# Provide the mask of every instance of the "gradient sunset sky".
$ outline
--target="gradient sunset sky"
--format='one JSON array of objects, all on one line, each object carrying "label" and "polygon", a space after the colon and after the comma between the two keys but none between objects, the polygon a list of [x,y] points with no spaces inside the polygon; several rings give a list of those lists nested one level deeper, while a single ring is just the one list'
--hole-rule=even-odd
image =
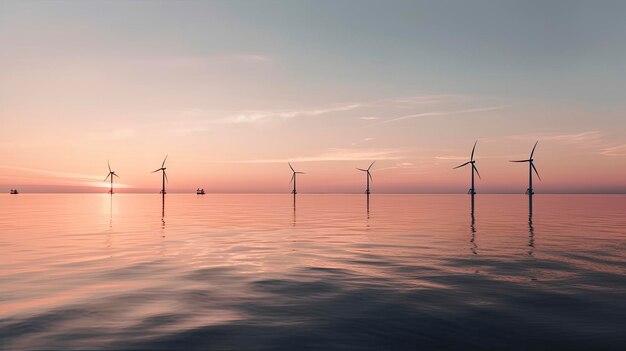
[{"label": "gradient sunset sky", "polygon": [[363,193],[366,177],[356,169],[377,160],[372,172],[374,193],[434,193],[467,192],[470,168],[451,170],[468,159],[475,139],[477,166],[483,178],[477,182],[477,192],[524,192],[527,186],[528,166],[507,161],[526,157],[537,139],[536,164],[543,181],[535,183],[537,192],[626,192],[626,1],[190,1],[0,1],[0,192],[16,187],[24,192],[106,191],[107,159],[120,177],[121,192],[159,192],[160,174],[151,174],[168,154],[169,191],[192,192],[199,186],[210,192],[290,192],[288,161],[305,174],[298,178],[299,193]]}]

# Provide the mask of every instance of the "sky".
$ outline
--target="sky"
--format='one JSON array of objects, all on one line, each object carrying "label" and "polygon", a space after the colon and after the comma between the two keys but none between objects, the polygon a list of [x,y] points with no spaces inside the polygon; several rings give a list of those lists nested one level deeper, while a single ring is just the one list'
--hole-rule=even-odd
[{"label": "sky", "polygon": [[477,165],[482,179],[476,182],[477,193],[524,193],[528,180],[528,165],[507,161],[527,158],[536,140],[535,164],[542,179],[534,184],[537,193],[626,193],[626,2],[620,1],[176,1],[0,1],[0,193],[16,187],[23,192],[106,192],[107,160],[118,175],[118,192],[159,192],[162,177],[155,173],[166,154],[169,192],[192,192],[198,187],[210,192],[288,193],[291,189],[288,161],[305,173],[298,178],[298,193],[363,193],[366,176],[355,167],[366,168],[372,161],[372,193],[464,193],[469,188],[470,168],[451,169],[468,160],[475,140]]}]

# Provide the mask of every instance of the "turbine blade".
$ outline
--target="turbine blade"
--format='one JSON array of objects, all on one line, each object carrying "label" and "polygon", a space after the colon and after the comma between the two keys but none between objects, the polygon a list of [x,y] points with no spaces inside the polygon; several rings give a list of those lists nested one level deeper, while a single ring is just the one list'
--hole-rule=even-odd
[{"label": "turbine blade", "polygon": [[162,170],[162,168],[156,170],[151,172],[151,173],[155,173]]},{"label": "turbine blade", "polygon": [[294,172],[297,174],[307,174],[304,172]]},{"label": "turbine blade", "polygon": [[477,167],[476,169],[475,165],[472,164],[473,169],[474,169],[479,177],[479,179],[482,179],[479,173]]},{"label": "turbine blade", "polygon": [[290,163],[289,161],[288,164],[292,171],[295,172],[295,171],[291,164]]},{"label": "turbine blade", "polygon": [[366,169],[356,168],[358,170],[366,172],[368,171]]},{"label": "turbine blade", "polygon": [[169,180],[165,171],[163,173],[167,183],[169,183]]},{"label": "turbine blade", "polygon": [[166,160],[167,160],[168,156],[167,154],[165,158],[164,159],[164,160],[162,164],[162,167],[160,168],[164,168]]},{"label": "turbine blade", "polygon": [[538,142],[537,140],[532,150],[529,158],[532,159],[533,157],[534,152]]},{"label": "turbine blade", "polygon": [[102,182],[107,181],[108,177],[109,179],[110,174],[110,172],[104,180],[102,180],[104,181]]},{"label": "turbine blade", "polygon": [[114,176],[119,178],[119,176],[117,174],[113,173]]},{"label": "turbine blade", "polygon": [[530,164],[532,168],[535,172],[539,180],[541,180],[541,179],[537,170],[535,166],[533,165],[535,164],[531,162]]},{"label": "turbine blade", "polygon": [[111,172],[110,164],[108,160],[107,163],[108,166],[109,172]]},{"label": "turbine blade", "polygon": [[470,160],[472,161],[474,156],[475,149],[477,142],[476,140],[475,143],[473,147]]},{"label": "turbine blade", "polygon": [[292,175],[291,179],[289,184],[291,184],[293,181],[295,177],[295,171]]},{"label": "turbine blade", "polygon": [[508,161],[511,162],[530,162],[530,160],[510,160],[512,161]]},{"label": "turbine blade", "polygon": [[470,163],[470,161],[469,161],[465,163],[453,168],[454,169],[456,169],[464,166]]},{"label": "turbine blade", "polygon": [[376,161],[373,161],[367,169],[369,171],[373,165]]},{"label": "turbine blade", "polygon": [[370,180],[370,182],[374,183],[373,182],[373,179],[370,172],[367,173],[367,174]]}]

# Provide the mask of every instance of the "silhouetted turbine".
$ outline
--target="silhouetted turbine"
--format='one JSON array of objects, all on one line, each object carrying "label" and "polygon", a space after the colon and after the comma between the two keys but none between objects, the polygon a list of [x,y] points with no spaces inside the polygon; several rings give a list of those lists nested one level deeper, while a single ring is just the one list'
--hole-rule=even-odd
[{"label": "silhouetted turbine", "polygon": [[532,185],[533,175],[532,176],[533,169],[536,174],[539,180],[541,180],[541,179],[535,166],[534,163],[533,155],[536,147],[538,143],[538,141],[537,141],[534,146],[531,152],[529,159],[525,160],[519,160],[509,161],[512,162],[528,162],[529,164],[529,186],[525,193],[531,197],[534,193]]},{"label": "silhouetted turbine", "polygon": [[158,169],[150,173],[156,173],[154,172],[162,171],[162,189],[160,193],[164,195],[165,193],[166,195],[165,185],[166,181],[169,182],[165,171],[166,170],[165,163],[168,156],[166,154],[166,156],[162,164],[161,168]]},{"label": "silhouetted turbine", "polygon": [[455,169],[471,164],[471,187],[467,193],[472,195],[476,194],[474,184],[474,171],[479,176],[479,180],[481,177],[475,165],[474,154],[475,149],[477,142],[476,140],[471,153],[470,161],[464,163],[458,166],[453,168],[454,169]]},{"label": "silhouetted turbine", "polygon": [[368,196],[370,193],[370,180],[374,181],[372,179],[372,177],[370,171],[371,168],[375,162],[374,160],[367,169],[356,168],[356,169],[361,171],[366,172],[366,190],[365,192]]},{"label": "silhouetted turbine", "polygon": [[110,188],[109,193],[112,194],[113,194],[113,176],[120,178],[119,177],[113,170],[112,172],[109,161],[107,161],[109,172],[107,176],[103,181],[105,182],[106,180],[110,178]]},{"label": "silhouetted turbine", "polygon": [[295,170],[289,162],[288,163],[288,164],[293,173],[290,181],[290,185],[293,181],[293,187],[292,194],[297,194],[296,187],[296,175],[299,174],[306,174],[303,172],[299,172],[295,171]]}]

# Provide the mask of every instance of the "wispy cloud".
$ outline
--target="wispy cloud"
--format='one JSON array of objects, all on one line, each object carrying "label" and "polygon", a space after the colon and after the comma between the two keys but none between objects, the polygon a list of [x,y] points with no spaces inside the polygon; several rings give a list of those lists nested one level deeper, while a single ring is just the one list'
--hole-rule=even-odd
[{"label": "wispy cloud", "polygon": [[297,156],[289,158],[279,159],[261,159],[253,160],[227,161],[233,163],[275,163],[298,162],[311,162],[334,161],[353,161],[386,160],[394,160],[403,159],[406,151],[402,149],[387,149],[365,150],[360,150],[336,148],[320,154],[309,156]]},{"label": "wispy cloud", "polygon": [[586,132],[570,133],[547,133],[525,134],[508,136],[507,138],[516,140],[533,141],[539,140],[544,141],[553,141],[566,144],[593,143],[598,143],[602,141],[605,135],[605,133],[598,131],[584,131]]},{"label": "wispy cloud", "polygon": [[[0,168],[17,171],[25,174],[25,176],[15,175],[10,176],[13,179],[38,179],[33,175],[45,176],[48,180],[52,180],[53,182],[67,184],[100,187],[105,187],[106,183],[103,182],[104,176],[99,176],[76,173],[62,172],[31,168],[0,165]],[[126,188],[130,187],[129,185],[118,183],[116,183],[115,187]]]},{"label": "wispy cloud", "polygon": [[475,100],[476,98],[472,96],[456,94],[428,94],[424,95],[416,95],[412,96],[396,97],[382,100],[383,103],[389,103],[394,106],[400,108],[408,108],[417,106],[422,105],[439,104],[447,102],[463,100]]},{"label": "wispy cloud", "polygon": [[374,138],[369,137],[365,137],[367,138],[364,138],[358,141],[351,143],[352,147],[353,146],[363,143],[366,143],[370,141],[374,140]]},{"label": "wispy cloud", "polygon": [[401,162],[385,167],[381,168],[377,168],[373,171],[379,172],[391,170],[395,170],[397,172],[402,172],[402,174],[422,174],[426,172],[434,166],[434,163],[423,160],[418,163],[408,162]]},{"label": "wispy cloud", "polygon": [[252,111],[244,111],[235,115],[220,120],[217,122],[230,124],[247,123],[252,123],[262,121],[269,118],[289,119],[298,117],[317,116],[335,112],[343,112],[353,110],[361,106],[360,102],[359,103],[346,104],[338,105],[326,108],[303,110]]},{"label": "wispy cloud", "polygon": [[444,161],[451,160],[457,161],[460,160],[465,160],[469,157],[465,156],[435,156],[435,159],[440,160],[446,160]]},{"label": "wispy cloud", "polygon": [[379,125],[391,123],[403,120],[410,119],[425,117],[438,116],[442,116],[474,113],[479,112],[485,112],[499,110],[505,108],[505,106],[489,106],[491,107],[486,107],[467,109],[455,110],[439,111],[435,111],[425,112],[407,115],[402,116],[380,121],[372,124],[373,125]]},{"label": "wispy cloud", "polygon": [[626,156],[626,143],[621,145],[604,148],[600,152],[601,155],[614,157],[617,156]]},{"label": "wispy cloud", "polygon": [[[208,130],[210,125],[219,124],[244,124],[261,123],[274,119],[280,119],[284,120],[305,117],[317,116],[335,113],[339,114],[344,112],[369,109],[368,114],[360,117],[350,116],[354,118],[365,121],[376,121],[371,125],[385,124],[412,118],[461,114],[490,111],[504,108],[504,106],[496,106],[473,108],[463,108],[452,110],[443,108],[444,104],[467,106],[469,104],[475,104],[484,100],[472,96],[447,94],[429,95],[387,98],[371,101],[350,102],[338,103],[320,107],[310,108],[274,109],[231,111],[204,110],[192,107],[173,112],[180,114],[184,118],[191,118],[195,120],[184,122],[188,125],[178,125],[170,129],[172,134],[179,135],[185,135],[196,132]],[[441,110],[417,113],[388,119],[376,115],[375,111],[413,108],[426,104],[442,105]]]},{"label": "wispy cloud", "polygon": [[415,164],[411,162],[400,162],[402,163],[397,163],[394,165],[386,167],[374,169],[377,171],[383,171],[393,169],[400,169],[398,168],[405,169],[410,169],[417,168],[416,164]]},{"label": "wispy cloud", "polygon": [[76,173],[60,172],[47,170],[37,169],[22,167],[17,167],[4,165],[0,165],[0,169],[1,168],[20,171],[45,175],[53,177],[64,178],[70,178],[88,180],[96,180],[102,178],[98,176],[88,175]]}]

